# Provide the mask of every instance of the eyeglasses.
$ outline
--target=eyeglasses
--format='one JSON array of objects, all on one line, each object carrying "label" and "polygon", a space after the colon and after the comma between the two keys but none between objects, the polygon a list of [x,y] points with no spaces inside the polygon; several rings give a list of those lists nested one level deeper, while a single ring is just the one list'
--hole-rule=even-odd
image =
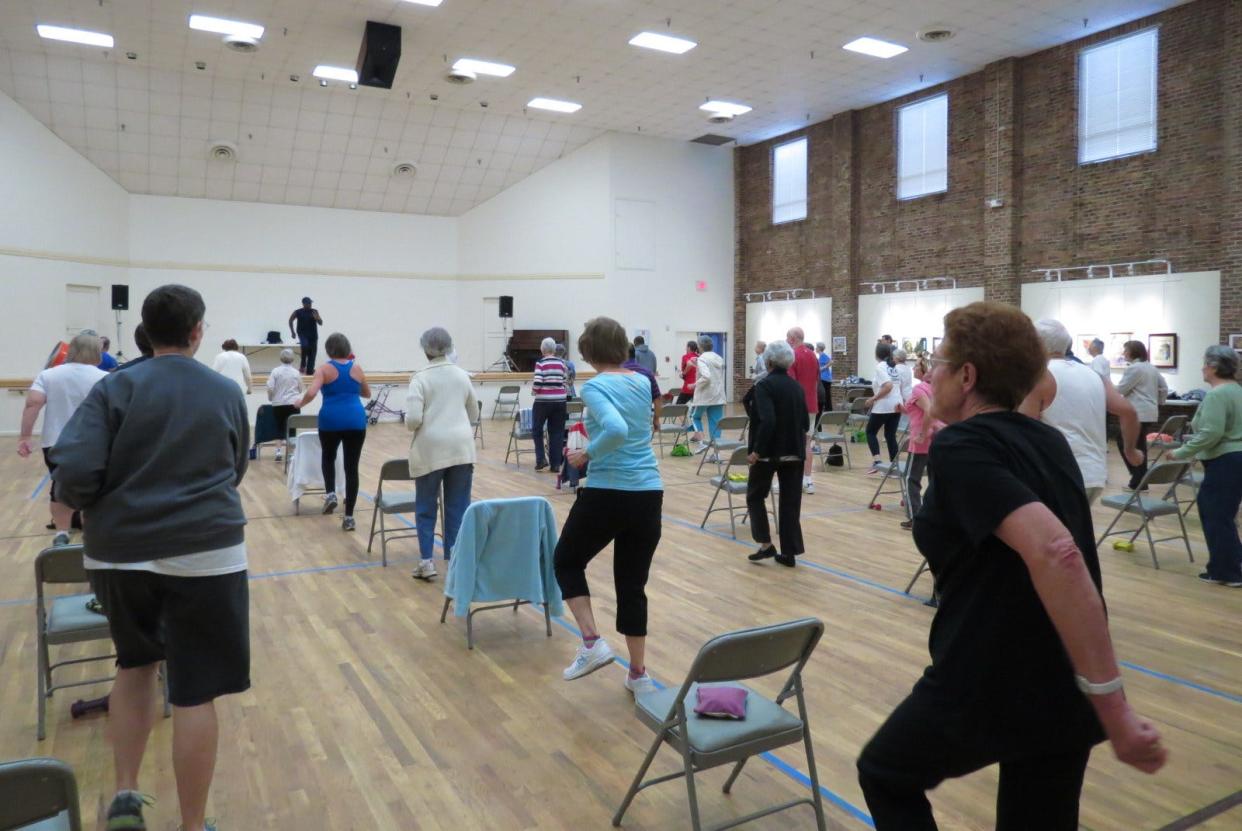
[{"label": "eyeglasses", "polygon": [[947,366],[951,366],[955,363],[949,359],[942,358],[933,356],[928,359],[931,367],[932,368],[942,364]]}]

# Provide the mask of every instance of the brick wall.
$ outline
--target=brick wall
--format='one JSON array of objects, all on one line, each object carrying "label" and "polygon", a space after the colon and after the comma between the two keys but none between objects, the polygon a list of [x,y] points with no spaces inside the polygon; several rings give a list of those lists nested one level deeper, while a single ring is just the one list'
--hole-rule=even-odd
[{"label": "brick wall", "polygon": [[[736,150],[737,215],[735,365],[742,369],[750,364],[750,345],[745,343],[745,291],[806,287],[833,298],[833,334],[847,336],[851,355],[856,351],[858,283],[868,280],[932,276],[956,277],[959,286],[984,286],[987,298],[1018,304],[1021,283],[1036,279],[1033,267],[1168,258],[1179,271],[1222,269],[1221,336],[1242,331],[1242,1],[1199,0],[1032,56],[997,61],[978,72],[864,110],[842,113],[798,132]],[[1081,47],[1154,24],[1160,25],[1157,152],[1084,166],[1077,164],[1077,59]],[[949,192],[905,201],[896,199],[895,108],[942,91],[949,92]],[[808,216],[804,222],[771,225],[771,146],[800,135],[809,137]],[[745,380],[738,376],[734,389],[744,393]],[[987,208],[990,198],[1001,199],[1001,208]]]}]

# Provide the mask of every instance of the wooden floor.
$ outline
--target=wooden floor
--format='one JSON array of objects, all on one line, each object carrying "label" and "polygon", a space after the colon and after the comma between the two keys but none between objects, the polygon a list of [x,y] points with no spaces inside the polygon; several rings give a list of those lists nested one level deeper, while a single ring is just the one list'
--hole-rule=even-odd
[{"label": "wooden floor", "polygon": [[[568,617],[547,639],[536,612],[487,611],[476,619],[476,650],[467,652],[462,622],[439,623],[442,581],[430,585],[410,579],[414,540],[393,543],[394,562],[386,569],[364,550],[379,463],[405,454],[408,434],[396,423],[371,429],[364,452],[357,534],[342,534],[337,518],[292,513],[279,466],[268,457],[251,466],[242,488],[250,525],[253,690],[221,701],[222,743],[211,808],[224,829],[605,829],[652,736],[635,718],[619,665],[568,684],[559,678],[577,643]],[[922,672],[931,610],[901,592],[918,561],[894,497],[880,513],[864,509],[876,484],[863,470],[816,472],[817,493],[803,502],[808,553],[796,570],[748,564],[749,540],[731,540],[727,523],[698,528],[710,491],[694,457],[662,460],[666,489],[663,539],[651,573],[649,668],[662,683],[679,682],[701,642],[723,631],[807,615],[822,617],[828,630],[806,674],[812,729],[831,829],[863,829],[869,822],[853,769],[858,750]],[[1196,565],[1174,543],[1160,545],[1162,568],[1154,571],[1144,545],[1132,553],[1101,550],[1114,638],[1132,702],[1162,729],[1173,757],[1163,774],[1150,778],[1118,764],[1104,745],[1092,757],[1081,808],[1084,829],[1156,829],[1242,789],[1242,594],[1196,581],[1207,550],[1194,512],[1190,522]],[[2,439],[0,457],[0,759],[51,754],[74,765],[89,827],[96,828],[98,805],[110,795],[111,765],[105,718],[72,722],[67,707],[76,697],[107,692],[100,687],[58,694],[50,705],[47,741],[36,742],[33,556],[49,542],[43,464],[16,457],[13,439]],[[778,753],[779,764],[750,763],[730,797],[719,793],[724,772],[707,772],[699,790],[705,821],[718,821],[805,793],[805,758],[793,748]],[[573,498],[553,489],[553,477],[503,463],[505,421],[487,423],[487,446],[475,471],[474,498],[545,494],[563,521]],[[943,785],[932,797],[942,829],[989,829],[994,815],[995,769]],[[169,756],[171,722],[160,723],[150,745],[141,787],[158,797],[152,829],[176,829],[176,799]],[[689,827],[684,787],[675,781],[640,793],[625,821],[631,830]],[[607,551],[589,571],[604,634],[623,647],[611,627],[614,607]],[[757,822],[755,828],[814,828],[808,807]],[[1242,807],[1196,826],[1217,831],[1242,828]],[[677,757],[665,749],[655,768],[672,771]],[[926,576],[913,590],[922,597],[930,590]],[[854,461],[863,464],[866,449],[854,446]],[[1112,481],[1122,482],[1115,456]]]}]

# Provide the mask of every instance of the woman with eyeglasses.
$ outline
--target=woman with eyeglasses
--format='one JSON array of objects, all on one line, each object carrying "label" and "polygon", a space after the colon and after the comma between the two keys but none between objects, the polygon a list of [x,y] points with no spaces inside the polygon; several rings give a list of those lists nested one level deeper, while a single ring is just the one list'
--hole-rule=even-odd
[{"label": "woman with eyeglasses", "polygon": [[934,574],[941,599],[928,639],[932,663],[867,745],[858,760],[860,782],[877,831],[929,831],[937,827],[926,794],[945,780],[1000,763],[996,828],[1077,831],[1080,792],[1092,746],[1107,738],[1119,760],[1152,774],[1163,766],[1167,755],[1155,726],[1139,717],[1126,698],[1108,630],[1090,512],[1081,475],[1067,441],[1058,430],[1015,411],[1045,370],[1042,345],[1031,322],[1017,307],[983,301],[953,310],[945,318],[945,337],[932,360],[933,416],[947,423],[929,449],[931,482],[921,511],[914,517],[913,538]]}]

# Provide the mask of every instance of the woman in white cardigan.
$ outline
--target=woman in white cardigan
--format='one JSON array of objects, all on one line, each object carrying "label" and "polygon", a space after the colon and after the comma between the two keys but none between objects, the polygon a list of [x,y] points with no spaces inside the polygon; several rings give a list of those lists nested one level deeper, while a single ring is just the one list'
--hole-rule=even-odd
[{"label": "woman in white cardigan", "polygon": [[710,447],[704,436],[703,417],[707,416],[707,438],[714,441],[720,437],[719,422],[723,415],[725,400],[725,372],[723,358],[712,350],[713,344],[710,337],[700,336],[697,341],[701,352],[694,360],[697,372],[695,387],[692,402],[694,413],[695,437],[701,442],[695,452],[704,452]]},{"label": "woman in white cardigan", "polygon": [[465,512],[470,503],[473,469],[476,456],[473,425],[478,415],[478,406],[470,376],[448,359],[452,349],[451,335],[442,327],[433,327],[422,334],[420,344],[430,364],[412,375],[408,392],[405,421],[407,428],[414,434],[409,451],[409,469],[416,486],[416,526],[421,558],[413,574],[416,579],[429,580],[437,575],[434,562],[434,534],[440,491],[443,486],[445,522],[443,532],[445,559],[449,559]]}]

